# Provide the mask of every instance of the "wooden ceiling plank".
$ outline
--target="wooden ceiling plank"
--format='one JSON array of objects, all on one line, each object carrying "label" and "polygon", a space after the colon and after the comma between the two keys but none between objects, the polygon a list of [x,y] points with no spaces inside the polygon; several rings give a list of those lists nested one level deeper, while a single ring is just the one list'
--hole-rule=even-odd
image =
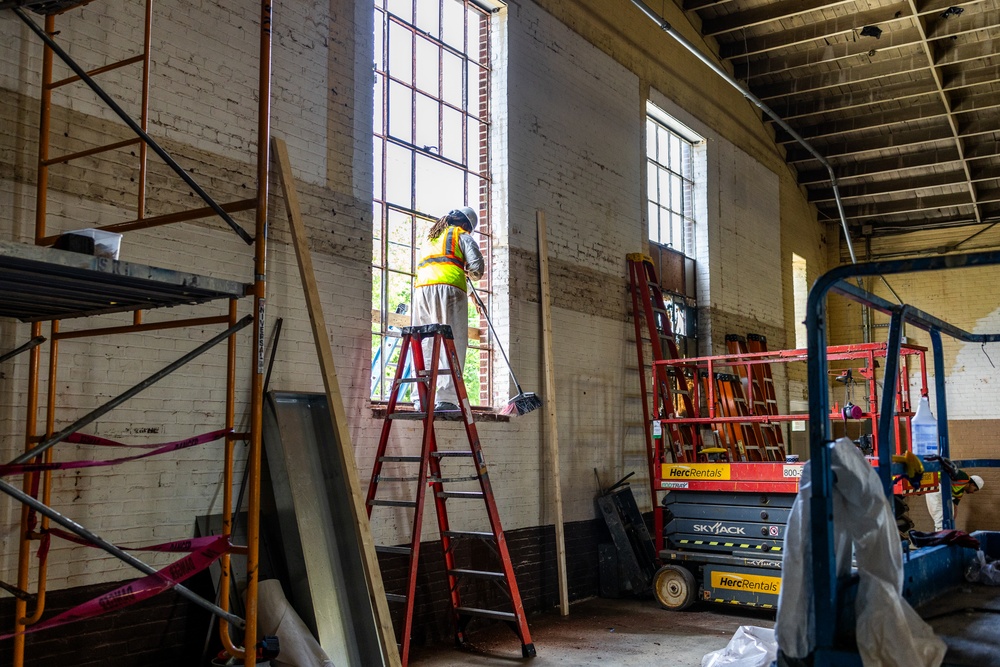
[{"label": "wooden ceiling plank", "polygon": [[[860,205],[844,207],[845,217],[849,219],[877,219],[882,216],[916,213],[931,209],[951,209],[970,210],[976,206],[966,191],[961,193],[922,197],[914,197],[901,200],[872,203]],[[820,207],[823,212],[836,214],[836,207]]]},{"label": "wooden ceiling plank", "polygon": [[947,41],[943,47],[938,49],[935,62],[937,66],[943,67],[975,60],[985,59],[999,55],[995,40],[958,43],[951,45]]},{"label": "wooden ceiling plank", "polygon": [[[878,104],[905,101],[909,103],[918,103],[919,98],[926,98],[933,95],[936,100],[937,90],[930,78],[923,81],[877,87],[869,87],[858,91],[840,95],[828,95],[789,98],[790,101],[783,105],[775,105],[771,107],[782,119],[789,122],[794,120],[822,114],[834,114]],[[770,117],[765,117],[765,122],[774,122]]]},{"label": "wooden ceiling plank", "polygon": [[[801,27],[777,32],[749,39],[738,39],[725,43],[720,43],[720,52],[723,58],[728,59],[739,58],[787,48],[794,45],[807,43],[845,33],[849,33],[866,25],[883,24],[897,20],[894,15],[899,12],[907,13],[908,2],[898,2],[891,5],[828,20],[810,23]],[[872,38],[860,38],[872,44],[871,48],[877,48],[879,40]]]},{"label": "wooden ceiling plank", "polygon": [[877,52],[892,48],[900,48],[918,44],[920,39],[919,31],[915,28],[911,27],[885,33],[877,44],[871,44],[868,39],[823,45],[812,49],[786,55],[774,54],[752,60],[748,63],[738,60],[734,62],[734,75],[737,79],[745,81],[781,73],[796,69],[853,57],[868,55],[873,49]]},{"label": "wooden ceiling plank", "polygon": [[684,0],[683,7],[684,11],[695,11],[727,3],[732,0]]},{"label": "wooden ceiling plank", "polygon": [[[866,25],[877,25],[884,31],[893,31],[893,23],[906,22],[907,27],[913,23],[913,14],[909,2],[899,2],[871,10],[829,20],[812,23],[801,27],[777,32],[749,39],[736,39],[720,44],[720,55],[726,59],[741,58],[783,49],[796,45],[810,42],[857,30]],[[985,0],[951,0],[943,9],[953,6],[962,8],[980,3]],[[942,11],[935,2],[926,4],[920,11],[921,15],[937,14]],[[871,48],[880,48],[879,39],[860,38],[872,44]]]},{"label": "wooden ceiling plank", "polygon": [[862,66],[841,69],[795,78],[764,86],[756,86],[753,92],[762,100],[769,100],[853,84],[902,76],[917,72],[925,71],[930,68],[925,57],[921,53],[907,57],[891,59]]},{"label": "wooden ceiling plank", "polygon": [[[943,174],[929,174],[864,184],[846,186],[840,185],[839,189],[840,197],[844,200],[922,190],[959,184],[964,186],[966,178],[964,171],[959,169]],[[809,189],[808,200],[813,203],[830,202],[836,201],[831,187]]]},{"label": "wooden ceiling plank", "polygon": [[[834,169],[839,182],[847,181],[858,178],[956,162],[961,158],[958,152],[953,146],[898,156],[885,157],[834,165]],[[798,180],[800,185],[816,185],[829,182],[829,172],[825,169],[799,171]]]},{"label": "wooden ceiling plank", "polygon": [[[914,146],[922,146],[928,143],[954,139],[950,128],[942,122],[939,126],[901,132],[883,134],[873,137],[848,141],[839,140],[825,145],[813,145],[817,150],[827,158],[861,154],[882,151],[887,149]],[[786,161],[793,163],[806,162],[815,159],[805,149],[791,144],[786,151]]]},{"label": "wooden ceiling plank", "polygon": [[[827,120],[807,125],[798,125],[793,127],[803,138],[810,139],[823,138],[883,127],[890,127],[915,121],[948,116],[949,111],[937,100],[932,103],[917,105],[907,105],[891,111],[857,114],[851,117],[837,120]],[[776,142],[783,144],[792,143],[796,141],[778,127]]]},{"label": "wooden ceiling plank", "polygon": [[926,32],[928,40],[938,40],[1000,26],[1000,9],[993,9],[985,11],[966,12],[959,16],[951,16],[944,18],[937,16],[928,18]]},{"label": "wooden ceiling plank", "polygon": [[704,21],[702,25],[702,32],[704,36],[714,36],[776,21],[783,20],[813,12],[822,9],[828,9],[839,5],[853,4],[855,0],[781,0],[745,10],[734,12],[721,17]]}]

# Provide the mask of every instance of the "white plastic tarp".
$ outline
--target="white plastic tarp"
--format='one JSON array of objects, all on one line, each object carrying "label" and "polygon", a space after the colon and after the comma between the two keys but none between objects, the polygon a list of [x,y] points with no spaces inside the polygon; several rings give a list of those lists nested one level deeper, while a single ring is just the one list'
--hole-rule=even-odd
[{"label": "white plastic tarp", "polygon": [[703,656],[701,667],[769,667],[776,656],[777,647],[773,629],[752,626],[740,626],[726,647]]},{"label": "white plastic tarp", "polygon": [[[864,665],[890,667],[939,667],[947,647],[901,596],[903,581],[902,549],[893,514],[875,470],[848,438],[841,438],[832,445],[832,467],[835,477],[833,505],[834,539],[838,577],[848,574],[854,552],[860,579],[855,607],[858,649]],[[780,650],[789,657],[805,658],[815,645],[810,523],[811,463],[807,463],[803,470],[799,491],[789,517],[784,545],[782,580],[775,632]]]}]

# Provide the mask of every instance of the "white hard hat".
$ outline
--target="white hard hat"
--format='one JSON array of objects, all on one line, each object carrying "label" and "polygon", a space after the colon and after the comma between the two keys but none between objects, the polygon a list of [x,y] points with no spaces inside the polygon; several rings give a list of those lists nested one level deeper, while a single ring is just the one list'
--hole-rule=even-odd
[{"label": "white hard hat", "polygon": [[975,475],[971,475],[970,480],[976,485],[977,489],[981,490],[984,485],[984,481],[981,476]]},{"label": "white hard hat", "polygon": [[478,223],[478,217],[476,212],[470,207],[465,207],[454,210],[449,213],[449,217],[462,218],[464,217],[469,223],[471,225],[470,229],[475,229]]}]

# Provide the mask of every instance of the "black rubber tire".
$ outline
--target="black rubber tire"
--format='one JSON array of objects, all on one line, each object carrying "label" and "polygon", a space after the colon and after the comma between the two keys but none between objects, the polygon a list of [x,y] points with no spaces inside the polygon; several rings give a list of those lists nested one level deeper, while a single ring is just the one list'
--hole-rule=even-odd
[{"label": "black rubber tire", "polygon": [[688,569],[677,565],[665,565],[656,572],[653,581],[653,588],[654,594],[661,606],[665,609],[673,611],[680,611],[690,606],[697,597],[698,587],[695,577]]}]

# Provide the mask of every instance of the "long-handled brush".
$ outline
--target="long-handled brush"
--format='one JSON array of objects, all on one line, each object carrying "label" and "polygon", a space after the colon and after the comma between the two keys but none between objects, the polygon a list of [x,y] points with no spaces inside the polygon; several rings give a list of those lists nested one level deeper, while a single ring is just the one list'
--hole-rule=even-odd
[{"label": "long-handled brush", "polygon": [[509,416],[526,414],[542,406],[542,401],[535,393],[523,391],[514,373],[509,360],[489,317],[485,306],[471,282],[469,286],[472,294],[479,307],[480,311],[487,323],[494,340],[503,357],[513,382],[518,393],[509,400],[507,405],[501,410],[501,414]]}]

